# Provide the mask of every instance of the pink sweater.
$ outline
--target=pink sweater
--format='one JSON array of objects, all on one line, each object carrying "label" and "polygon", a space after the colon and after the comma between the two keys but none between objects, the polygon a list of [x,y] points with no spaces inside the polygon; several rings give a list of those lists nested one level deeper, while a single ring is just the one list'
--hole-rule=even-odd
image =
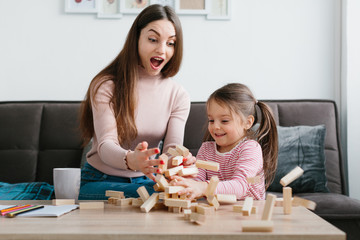
[{"label": "pink sweater", "polygon": [[170,78],[165,79],[160,76],[149,76],[143,68],[139,67],[139,79],[137,83],[137,108],[135,112],[136,124],[138,132],[138,136],[132,143],[130,149],[126,149],[120,146],[117,136],[117,131],[113,108],[108,104],[113,93],[114,83],[110,80],[103,83],[95,96],[96,106],[92,105],[95,133],[93,137],[93,145],[87,156],[88,163],[103,173],[116,176],[129,177],[136,177],[145,175],[141,172],[134,172],[127,169],[124,159],[128,150],[134,150],[137,144],[146,140],[149,144],[149,148],[157,147],[160,141],[164,139],[163,151],[166,152],[169,147],[174,147],[178,144],[183,144],[184,131],[185,125],[190,109],[190,99],[188,93],[177,83]]},{"label": "pink sweater", "polygon": [[[263,160],[261,146],[255,140],[245,140],[241,142],[229,152],[225,153],[221,153],[217,151],[215,142],[204,142],[198,152],[197,159],[202,160],[218,162],[220,165],[220,170],[217,172],[203,169],[199,169],[199,173],[196,180],[205,181],[209,180],[214,175],[218,176],[220,181],[216,189],[215,194],[235,194],[238,199],[243,199],[246,197],[252,197],[256,200],[261,200],[265,199],[264,171],[263,170]],[[246,179],[249,177],[254,177],[258,175],[261,175],[261,183],[257,184],[248,184]]]}]

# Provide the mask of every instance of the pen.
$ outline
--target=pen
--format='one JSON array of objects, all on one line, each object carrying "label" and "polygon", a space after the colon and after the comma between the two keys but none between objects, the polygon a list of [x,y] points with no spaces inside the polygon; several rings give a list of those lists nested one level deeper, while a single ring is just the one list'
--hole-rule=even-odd
[{"label": "pen", "polygon": [[32,207],[34,205],[30,205],[31,204],[27,205],[19,205],[4,209],[1,210],[1,215],[3,216],[10,212],[16,211],[24,208]]},{"label": "pen", "polygon": [[41,208],[45,208],[44,207],[43,205],[35,205],[37,206],[32,206],[27,208],[21,209],[20,210],[8,213],[4,216],[9,217],[11,218],[16,216],[16,215],[31,211]]}]

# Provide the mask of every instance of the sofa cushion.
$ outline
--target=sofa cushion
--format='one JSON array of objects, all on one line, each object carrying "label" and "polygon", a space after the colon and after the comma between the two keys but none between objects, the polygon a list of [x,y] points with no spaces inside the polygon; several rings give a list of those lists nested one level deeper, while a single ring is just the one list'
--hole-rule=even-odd
[{"label": "sofa cushion", "polygon": [[329,192],[326,186],[325,164],[324,143],[326,130],[324,125],[319,125],[317,126],[307,126],[285,127],[278,126],[279,148],[278,161],[278,165],[274,181],[270,186],[268,190],[270,191],[281,192],[283,187],[280,183],[280,179],[297,166],[299,166],[304,170],[304,174],[289,185],[293,190],[294,193],[311,192]]},{"label": "sofa cushion", "polygon": [[355,199],[349,197],[345,195],[333,193],[298,193],[300,194],[295,194],[296,196],[316,202],[316,207],[314,212],[323,218],[328,220],[331,219],[360,219],[360,200]]}]

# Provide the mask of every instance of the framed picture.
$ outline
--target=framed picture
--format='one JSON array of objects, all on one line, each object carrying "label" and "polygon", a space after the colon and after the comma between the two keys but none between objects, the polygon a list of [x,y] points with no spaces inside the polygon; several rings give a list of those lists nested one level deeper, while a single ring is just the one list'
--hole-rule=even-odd
[{"label": "framed picture", "polygon": [[231,0],[209,0],[208,5],[209,3],[209,12],[207,15],[207,19],[212,20],[230,20],[231,16],[230,14],[231,4]]},{"label": "framed picture", "polygon": [[199,15],[205,14],[204,15],[208,14],[209,10],[209,0],[175,0],[175,10],[177,14]]},{"label": "framed picture", "polygon": [[150,3],[151,4],[159,4],[165,6],[169,6],[173,8],[174,10],[175,8],[175,0],[151,0]]},{"label": "framed picture", "polygon": [[121,0],[120,3],[120,11],[121,13],[130,14],[136,14],[140,13],[143,9],[150,5],[150,0]]},{"label": "framed picture", "polygon": [[98,8],[98,12],[97,17],[100,18],[122,18],[122,14],[120,12],[120,0],[97,0],[99,5]]},{"label": "framed picture", "polygon": [[70,13],[97,13],[98,11],[98,5],[97,0],[65,0],[65,12]]}]

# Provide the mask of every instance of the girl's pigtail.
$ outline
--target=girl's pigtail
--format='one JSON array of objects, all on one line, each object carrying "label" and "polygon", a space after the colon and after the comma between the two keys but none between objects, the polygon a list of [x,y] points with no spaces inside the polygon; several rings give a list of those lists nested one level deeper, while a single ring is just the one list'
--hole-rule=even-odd
[{"label": "girl's pigtail", "polygon": [[263,164],[264,172],[265,176],[266,188],[267,189],[273,181],[275,176],[277,166],[278,148],[278,137],[276,123],[272,112],[268,105],[262,102],[258,101],[257,104],[260,110],[261,114],[261,118],[260,125],[255,134],[258,142],[262,146],[264,166]]}]

